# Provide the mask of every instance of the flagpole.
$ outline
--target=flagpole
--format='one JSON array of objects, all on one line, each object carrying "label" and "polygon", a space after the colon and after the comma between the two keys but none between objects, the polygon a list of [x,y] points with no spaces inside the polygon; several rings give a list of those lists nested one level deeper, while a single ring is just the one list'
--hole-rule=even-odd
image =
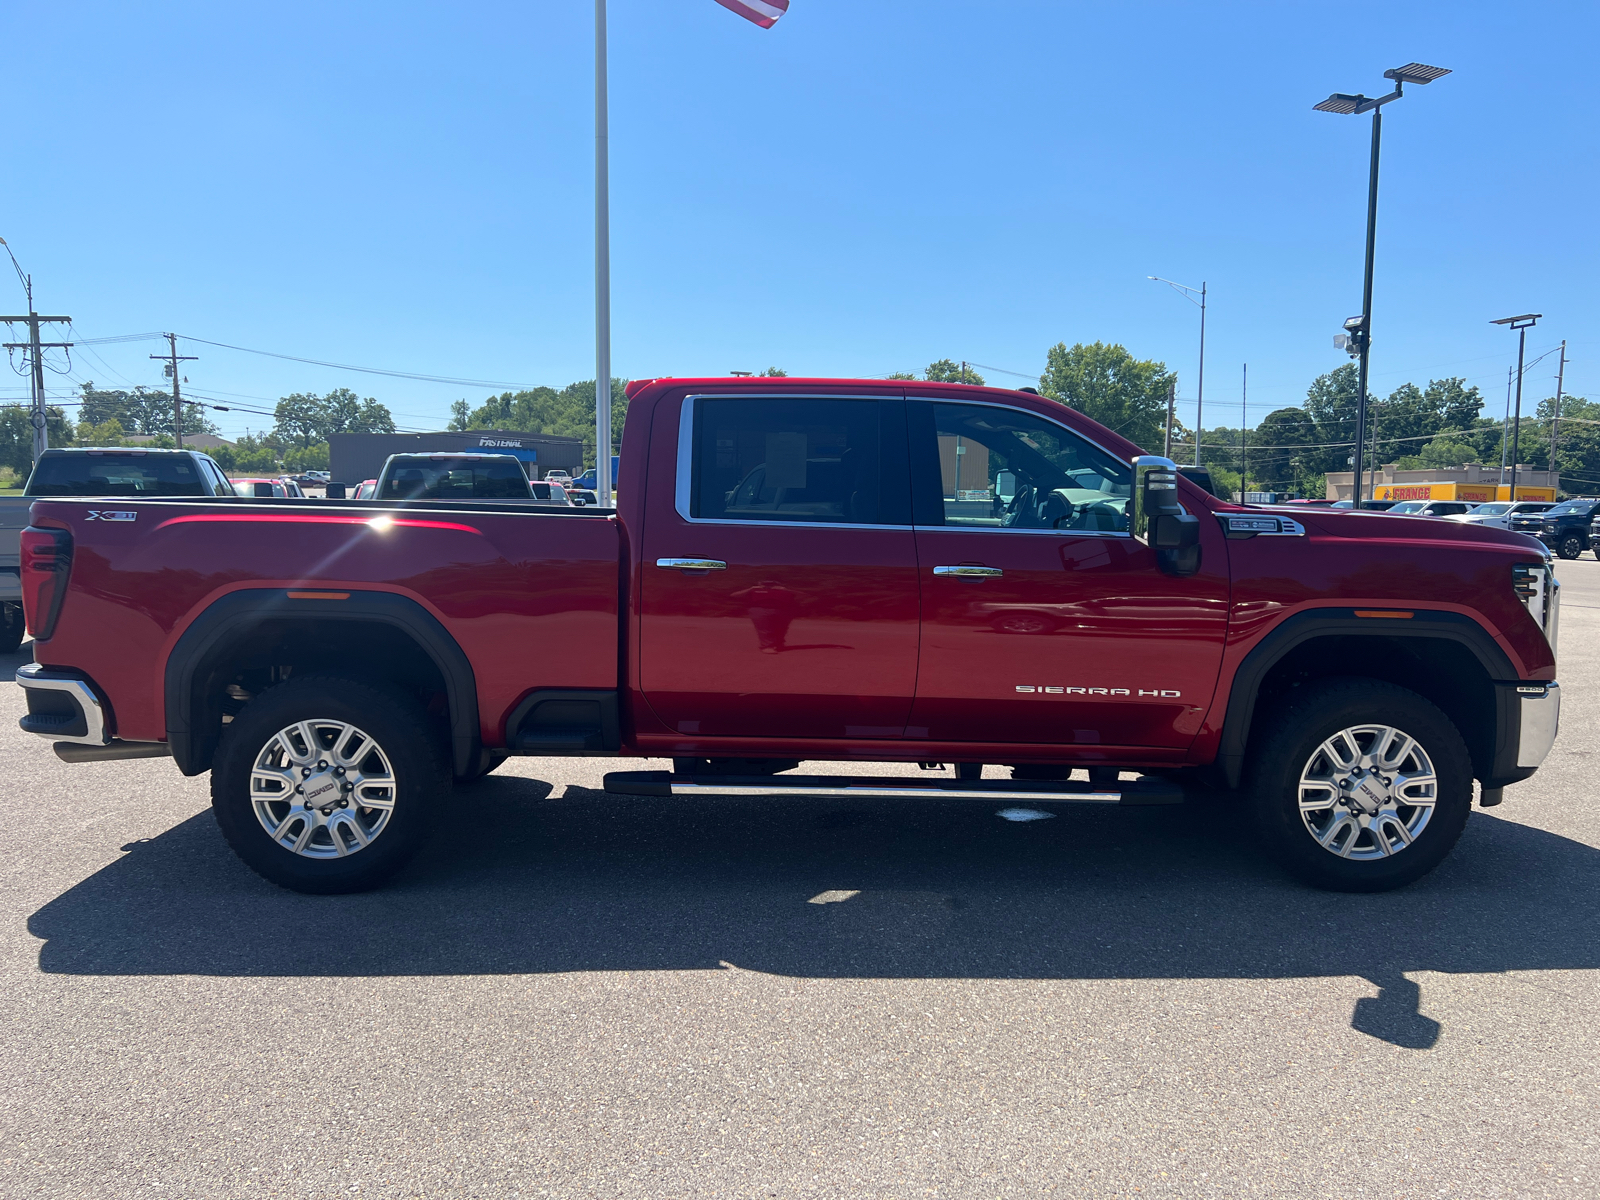
[{"label": "flagpole", "polygon": [[599,508],[612,507],[611,450],[611,402],[608,138],[606,0],[595,0],[595,120],[596,136],[595,159],[596,397],[596,495]]}]

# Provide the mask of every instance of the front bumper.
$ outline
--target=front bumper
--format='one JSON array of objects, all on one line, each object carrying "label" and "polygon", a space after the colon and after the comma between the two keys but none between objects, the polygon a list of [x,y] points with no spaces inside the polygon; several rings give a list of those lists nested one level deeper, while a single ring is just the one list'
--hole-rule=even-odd
[{"label": "front bumper", "polygon": [[1558,733],[1560,709],[1560,686],[1554,681],[1546,684],[1526,684],[1518,686],[1519,730],[1515,766],[1526,769],[1535,769],[1542,765],[1549,752]]}]

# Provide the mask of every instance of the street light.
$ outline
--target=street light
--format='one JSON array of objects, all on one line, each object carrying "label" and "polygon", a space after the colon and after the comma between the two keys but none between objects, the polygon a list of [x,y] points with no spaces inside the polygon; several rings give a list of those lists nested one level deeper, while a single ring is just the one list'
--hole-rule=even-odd
[{"label": "street light", "polygon": [[1518,316],[1500,319],[1490,322],[1519,332],[1519,346],[1516,379],[1515,424],[1513,428],[1513,441],[1509,501],[1516,502],[1517,467],[1520,441],[1520,409],[1526,329],[1535,325],[1543,314],[1523,314]]},{"label": "street light", "polygon": [[1205,333],[1207,286],[1205,280],[1198,291],[1199,299],[1195,299],[1196,289],[1161,277],[1148,275],[1149,280],[1166,283],[1200,308],[1200,346],[1197,391],[1197,412],[1195,454],[1194,464],[1198,467],[1202,461],[1200,456],[1202,429]]},{"label": "street light", "polygon": [[[1358,506],[1362,498],[1365,471],[1364,452],[1370,343],[1376,211],[1381,139],[1381,106],[1402,96],[1405,83],[1424,85],[1452,72],[1448,69],[1413,62],[1384,72],[1384,77],[1394,83],[1393,92],[1372,99],[1360,94],[1335,93],[1313,107],[1315,111],[1353,115],[1373,113],[1362,314],[1345,322],[1348,345],[1340,347],[1359,352],[1354,498]],[[1377,464],[1374,462],[1374,485]]]}]

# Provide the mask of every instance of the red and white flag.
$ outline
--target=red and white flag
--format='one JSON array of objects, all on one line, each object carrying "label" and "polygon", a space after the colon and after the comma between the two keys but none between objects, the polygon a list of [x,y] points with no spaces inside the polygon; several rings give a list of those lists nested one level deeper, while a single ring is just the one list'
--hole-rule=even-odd
[{"label": "red and white flag", "polygon": [[763,28],[771,28],[788,9],[790,0],[717,0],[717,3]]}]

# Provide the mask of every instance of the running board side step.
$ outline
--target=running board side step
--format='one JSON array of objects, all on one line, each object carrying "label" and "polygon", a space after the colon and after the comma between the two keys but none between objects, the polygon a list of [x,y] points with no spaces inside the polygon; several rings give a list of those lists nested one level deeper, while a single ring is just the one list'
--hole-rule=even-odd
[{"label": "running board side step", "polygon": [[604,790],[611,793],[639,796],[779,796],[1003,800],[1008,799],[1130,805],[1168,805],[1184,802],[1183,788],[1164,780],[1147,777],[1120,783],[1113,789],[1061,781],[983,780],[918,780],[887,777],[774,775],[770,776],[716,775],[678,775],[664,771],[611,772],[604,776]]}]

